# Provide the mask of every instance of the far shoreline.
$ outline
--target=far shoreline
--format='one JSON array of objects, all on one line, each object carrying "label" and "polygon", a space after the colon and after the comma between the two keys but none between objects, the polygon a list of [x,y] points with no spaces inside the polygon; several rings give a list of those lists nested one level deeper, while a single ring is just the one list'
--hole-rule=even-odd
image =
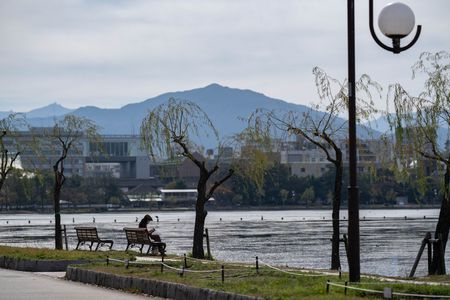
[{"label": "far shoreline", "polygon": [[[81,209],[61,209],[62,214],[87,213],[124,213],[153,211],[156,212],[167,212],[195,211],[195,207],[141,207],[131,208],[125,207],[127,208],[109,209],[100,209],[96,208],[88,209],[85,208]],[[331,211],[331,207],[321,206],[308,207],[304,206],[257,206],[235,207],[224,207],[210,206],[206,208],[209,211],[221,212],[219,211],[286,211],[303,210],[307,211],[314,210],[320,210]],[[359,210],[391,210],[430,209],[439,209],[441,205],[399,205],[391,206],[377,205],[371,206],[361,205]],[[52,214],[53,210],[49,209],[43,210],[16,210],[12,209],[10,210],[1,210],[0,215],[23,214]],[[347,210],[347,206],[342,206],[340,211]]]}]

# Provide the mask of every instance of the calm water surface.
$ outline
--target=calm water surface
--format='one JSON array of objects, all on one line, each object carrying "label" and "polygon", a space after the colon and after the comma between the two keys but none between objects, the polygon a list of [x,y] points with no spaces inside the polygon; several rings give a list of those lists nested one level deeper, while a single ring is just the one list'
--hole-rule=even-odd
[{"label": "calm water surface", "polygon": [[[270,264],[284,266],[327,269],[330,265],[331,241],[331,210],[292,210],[290,211],[210,211],[207,217],[206,226],[209,230],[212,253],[217,259],[253,263],[256,255],[263,261]],[[366,273],[397,276],[408,276],[423,238],[427,231],[433,232],[437,221],[438,210],[428,209],[418,210],[360,210],[361,258],[361,272]],[[16,215],[0,215],[0,244],[5,245],[53,248],[53,214],[18,214]],[[74,249],[77,242],[73,227],[79,225],[96,225],[102,238],[115,240],[114,249],[119,250],[125,249],[126,243],[123,227],[137,227],[136,219],[140,219],[146,212],[127,213],[77,214],[62,214],[62,223],[66,225],[68,232],[69,248]],[[183,212],[160,212],[150,213],[155,218],[151,225],[155,227],[167,244],[168,253],[181,254],[191,252],[195,214],[191,211]],[[341,233],[347,233],[347,211],[341,211]],[[416,275],[426,275],[426,252],[419,265]],[[342,244],[341,249],[341,258],[343,270],[347,270],[345,251]],[[450,266],[450,254],[447,248],[446,266]],[[157,223],[155,215],[160,219]]]}]

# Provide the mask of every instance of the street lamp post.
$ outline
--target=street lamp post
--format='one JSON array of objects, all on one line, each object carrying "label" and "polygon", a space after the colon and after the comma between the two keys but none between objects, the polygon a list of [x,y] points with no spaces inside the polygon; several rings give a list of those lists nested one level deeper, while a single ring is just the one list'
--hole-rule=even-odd
[{"label": "street lamp post", "polygon": [[[356,282],[360,281],[360,243],[359,220],[359,193],[357,183],[357,162],[356,109],[355,64],[355,32],[354,9],[354,0],[347,0],[347,13],[348,55],[348,85],[349,101],[348,105],[349,123],[348,129],[349,131],[349,172],[348,203],[348,252],[349,278],[351,282]],[[381,31],[388,37],[392,39],[393,47],[383,44],[377,37],[373,27],[373,0],[369,0],[369,25],[372,36],[377,44],[384,49],[395,53],[399,53],[410,48],[418,39],[421,31],[421,26],[417,25],[417,30],[414,38],[409,44],[403,47],[400,46],[400,39],[408,35],[412,30],[414,26],[414,15],[411,9],[407,6],[401,3],[388,4],[381,12],[379,18],[379,26]]]}]

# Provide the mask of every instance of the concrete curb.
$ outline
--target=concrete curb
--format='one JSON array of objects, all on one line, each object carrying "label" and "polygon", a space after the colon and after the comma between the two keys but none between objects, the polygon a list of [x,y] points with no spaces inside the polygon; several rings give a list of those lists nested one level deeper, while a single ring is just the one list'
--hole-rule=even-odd
[{"label": "concrete curb", "polygon": [[116,289],[137,291],[142,293],[164,298],[168,298],[178,300],[250,300],[263,299],[261,298],[229,293],[203,288],[198,288],[180,284],[147,279],[129,277],[112,274],[77,268],[69,266],[66,272],[66,278],[69,280],[92,284]]},{"label": "concrete curb", "polygon": [[36,260],[22,259],[5,256],[0,256],[0,268],[10,269],[15,270],[21,271],[36,272],[51,272],[66,271],[68,265],[73,264],[84,264],[90,262],[86,260]]}]

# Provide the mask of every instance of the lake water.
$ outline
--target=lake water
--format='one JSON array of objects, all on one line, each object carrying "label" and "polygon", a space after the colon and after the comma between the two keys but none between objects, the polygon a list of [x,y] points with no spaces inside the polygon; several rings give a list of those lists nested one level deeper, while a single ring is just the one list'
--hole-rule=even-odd
[{"label": "lake water", "polygon": [[[289,211],[210,211],[206,220],[206,226],[209,230],[212,255],[219,260],[254,263],[256,255],[262,261],[273,265],[322,269],[328,269],[330,265],[331,244],[330,240],[332,231],[330,210],[293,210]],[[407,276],[411,269],[425,233],[429,231],[434,232],[439,210],[433,209],[406,210],[360,210],[361,260],[361,272],[365,273],[396,276]],[[53,214],[15,214],[13,215],[0,215],[0,244],[4,245],[54,248],[53,230]],[[146,212],[128,213],[74,214],[62,214],[62,223],[67,226],[69,248],[74,249],[77,242],[73,227],[79,225],[94,225],[98,228],[100,237],[107,239],[113,239],[115,243],[113,249],[122,250],[126,248],[126,240],[122,227],[137,227],[137,222]],[[195,213],[192,211],[158,212],[149,213],[155,218],[151,225],[155,227],[167,244],[167,249],[169,253],[182,255],[191,251]],[[425,252],[416,272],[417,276],[426,275],[426,254]],[[347,232],[347,211],[341,211],[341,234]],[[341,259],[343,270],[347,270],[347,263],[344,248],[341,244]],[[446,265],[450,265],[450,254],[447,246]],[[160,219],[157,223],[155,215]]]}]

